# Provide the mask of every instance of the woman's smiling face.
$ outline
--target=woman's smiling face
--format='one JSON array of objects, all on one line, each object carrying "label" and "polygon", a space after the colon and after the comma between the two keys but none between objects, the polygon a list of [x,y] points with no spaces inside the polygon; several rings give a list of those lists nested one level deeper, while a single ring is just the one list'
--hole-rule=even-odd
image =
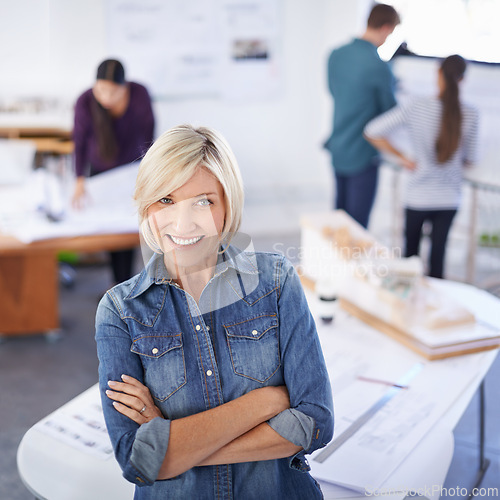
[{"label": "woman's smiling face", "polygon": [[199,168],[195,174],[182,186],[173,192],[168,193],[148,208],[148,215],[150,226],[165,256],[165,263],[169,272],[177,275],[190,268],[203,268],[207,265],[215,265],[220,239],[220,235],[224,226],[226,212],[224,191],[220,182],[206,168]]}]

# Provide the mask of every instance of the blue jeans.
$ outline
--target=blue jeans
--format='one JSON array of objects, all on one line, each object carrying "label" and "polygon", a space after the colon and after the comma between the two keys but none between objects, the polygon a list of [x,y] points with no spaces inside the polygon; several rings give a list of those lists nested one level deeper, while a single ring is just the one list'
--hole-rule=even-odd
[{"label": "blue jeans", "polygon": [[335,173],[336,187],[336,193],[335,208],[344,210],[359,223],[366,228],[368,228],[369,218],[375,198],[378,182],[378,169],[381,161],[378,158],[371,161],[367,169],[358,174],[347,176]]}]

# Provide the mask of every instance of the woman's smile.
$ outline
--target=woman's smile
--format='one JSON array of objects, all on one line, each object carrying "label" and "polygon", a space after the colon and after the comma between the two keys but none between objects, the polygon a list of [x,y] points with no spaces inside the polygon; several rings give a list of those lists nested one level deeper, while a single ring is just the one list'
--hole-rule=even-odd
[{"label": "woman's smile", "polygon": [[186,183],[171,193],[167,193],[149,207],[148,212],[150,219],[150,224],[158,240],[158,244],[165,256],[165,264],[172,276],[176,276],[193,272],[192,269],[206,268],[215,265],[226,214],[224,192],[221,184],[206,168],[200,167]]},{"label": "woman's smile", "polygon": [[174,236],[170,234],[166,234],[166,235],[175,245],[180,246],[189,246],[194,245],[200,241],[205,237],[203,236],[196,236],[189,238]]}]

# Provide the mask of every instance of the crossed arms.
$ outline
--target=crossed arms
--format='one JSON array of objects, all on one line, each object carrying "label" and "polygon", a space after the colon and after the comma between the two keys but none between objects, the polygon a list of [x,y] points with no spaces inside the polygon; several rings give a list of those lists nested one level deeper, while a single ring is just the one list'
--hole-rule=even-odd
[{"label": "crossed arms", "polygon": [[[168,479],[179,475],[196,466],[267,460],[292,456],[302,449],[281,436],[265,422],[290,406],[288,392],[284,386],[276,387],[269,386],[254,390],[236,399],[217,407],[192,415],[171,421],[167,451],[159,472],[157,479]],[[123,376],[122,381],[109,384],[113,391],[107,391],[107,396],[113,400],[115,409],[140,425],[162,416],[160,410],[155,406],[147,387],[134,378]],[[139,412],[146,405],[146,410]]]}]

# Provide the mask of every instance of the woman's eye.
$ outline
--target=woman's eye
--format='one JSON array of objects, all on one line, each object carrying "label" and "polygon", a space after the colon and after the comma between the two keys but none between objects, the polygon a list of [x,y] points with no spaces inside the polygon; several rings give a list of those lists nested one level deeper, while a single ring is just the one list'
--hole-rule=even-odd
[{"label": "woman's eye", "polygon": [[210,205],[213,203],[210,200],[206,199],[201,199],[196,203],[200,206],[205,207]]},{"label": "woman's eye", "polygon": [[164,204],[171,204],[173,203],[171,199],[167,197],[164,197],[159,200],[159,203]]}]

